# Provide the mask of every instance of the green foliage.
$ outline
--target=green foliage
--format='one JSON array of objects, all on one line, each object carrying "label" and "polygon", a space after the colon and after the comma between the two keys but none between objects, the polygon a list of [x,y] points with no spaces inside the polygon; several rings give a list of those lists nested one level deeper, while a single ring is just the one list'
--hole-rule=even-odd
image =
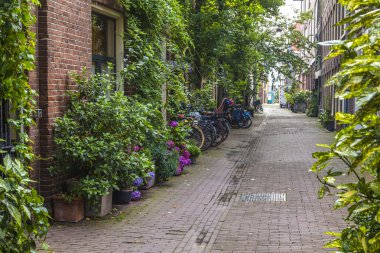
[{"label": "green foliage", "polygon": [[35,18],[30,10],[40,3],[36,0],[11,0],[0,2],[0,67],[1,99],[8,101],[12,106],[12,110],[17,112],[16,117],[8,122],[19,132],[19,141],[15,144],[15,148],[18,153],[19,158],[26,161],[32,160],[34,155],[29,144],[30,140],[27,134],[19,131],[24,126],[29,126],[32,122],[31,114],[32,115],[35,103],[34,96],[37,94],[29,87],[27,72],[34,69],[35,51],[35,34],[28,28],[35,22]]},{"label": "green foliage", "polygon": [[29,178],[28,165],[35,157],[31,149],[29,135],[20,129],[32,125],[32,115],[35,103],[34,97],[35,93],[28,84],[28,71],[34,70],[35,52],[35,35],[30,29],[31,25],[36,21],[30,10],[40,3],[36,0],[9,0],[0,2],[0,95],[0,99],[9,102],[14,113],[13,119],[8,121],[13,129],[17,131],[18,137],[18,142],[14,143],[17,159],[12,160],[8,155],[3,158],[0,167],[0,171],[3,177],[0,178],[0,223],[0,252],[36,252],[36,240],[40,241],[42,249],[49,247],[43,242],[49,226],[47,210],[43,206],[43,200],[31,186],[32,182]]},{"label": "green foliage", "polygon": [[204,88],[196,89],[194,90],[189,92],[189,99],[193,109],[196,111],[213,110],[214,110],[216,106],[216,102],[214,98],[213,97],[213,93],[214,85],[210,82],[203,87]]},{"label": "green foliage", "polygon": [[303,23],[312,19],[313,15],[313,14],[312,10],[307,10],[309,11],[304,11],[300,13],[300,16],[298,21],[299,23]]},{"label": "green foliage", "polygon": [[188,141],[186,138],[188,135],[190,131],[190,126],[184,121],[179,121],[177,127],[169,127],[168,130],[169,139],[174,141],[177,146],[183,145],[184,144],[186,145]]},{"label": "green foliage", "polygon": [[196,146],[191,144],[187,144],[187,146],[186,146],[188,151],[190,152],[191,156],[191,158],[195,158],[199,156],[201,153],[201,152],[200,148]]},{"label": "green foliage", "polygon": [[313,91],[310,95],[308,102],[309,102],[307,112],[307,116],[312,117],[316,117],[318,116],[319,108],[319,103],[316,91]]},{"label": "green foliage", "polygon": [[179,154],[177,151],[173,150],[168,150],[165,144],[160,144],[153,147],[152,151],[152,155],[155,162],[156,170],[156,176],[157,180],[162,181],[166,181],[169,177],[174,176],[179,164],[178,157],[179,159]]},{"label": "green foliage", "polygon": [[139,150],[134,152],[129,152],[129,154],[126,167],[121,168],[121,172],[118,172],[119,176],[118,187],[122,189],[128,189],[133,188],[133,184],[132,184],[135,179],[139,177],[143,179],[148,178],[148,172],[154,172],[155,168],[154,164],[151,159],[150,154],[148,155],[146,151]]},{"label": "green foliage", "polygon": [[[333,50],[329,57],[342,56],[343,61],[339,72],[329,82],[336,87],[338,96],[348,99],[353,97],[357,98],[358,111],[354,115],[341,113],[337,113],[335,117],[338,122],[347,126],[336,134],[334,143],[329,146],[323,145],[329,150],[324,152],[316,152],[313,156],[319,160],[310,169],[315,172],[322,184],[319,194],[320,198],[330,191],[330,188],[335,188],[337,192],[337,199],[335,203],[335,208],[348,208],[348,214],[347,219],[351,224],[339,233],[329,233],[336,238],[325,246],[335,248],[342,252],[361,252],[372,253],[380,251],[380,183],[379,179],[380,157],[380,120],[379,116],[380,100],[380,78],[378,74],[380,70],[380,59],[379,55],[380,43],[380,5],[378,1],[343,0],[339,1],[346,6],[350,14],[341,24],[347,23],[348,36],[346,40],[329,42],[323,44],[332,46]],[[339,158],[345,166],[345,170],[331,164],[331,160]],[[349,176],[341,184],[336,178],[341,176]]]},{"label": "green foliage", "polygon": [[294,101],[293,97],[291,93],[285,92],[285,96],[286,100],[289,104],[294,105],[295,102]]},{"label": "green foliage", "polygon": [[246,103],[256,97],[260,82],[274,69],[291,78],[293,77],[292,73],[300,73],[306,66],[300,57],[289,50],[292,45],[301,48],[311,48],[311,43],[298,31],[294,29],[293,22],[277,14],[278,7],[283,1],[238,1],[232,0],[222,1],[212,0],[210,1],[196,1],[193,16],[191,20],[194,45],[193,76],[193,82],[198,84],[199,88],[205,81],[211,81],[216,83],[227,91],[228,95],[238,101]]},{"label": "green foliage", "polygon": [[128,24],[124,33],[124,37],[126,52],[126,65],[122,73],[128,84],[136,87],[139,100],[148,101],[159,107],[161,106],[161,88],[165,83],[168,91],[167,106],[170,114],[179,109],[180,102],[186,102],[186,98],[184,86],[185,82],[183,73],[187,70],[187,66],[185,58],[185,54],[188,48],[191,47],[191,41],[187,31],[188,26],[185,17],[186,12],[185,7],[179,4],[177,0],[140,0],[136,1],[124,0],[118,0],[125,11],[126,24]]},{"label": "green foliage", "polygon": [[69,197],[73,196],[74,193],[76,195],[74,196],[79,196],[83,197],[88,200],[94,204],[98,201],[99,196],[104,196],[108,194],[109,194],[111,188],[114,187],[109,180],[101,178],[95,178],[88,175],[79,180],[78,183],[78,188],[73,189],[76,191],[70,193],[66,198]]},{"label": "green foliage", "polygon": [[320,113],[319,118],[321,122],[322,125],[325,126],[326,126],[327,123],[334,121],[334,117],[331,115],[331,111],[327,110],[326,112],[325,110]]},{"label": "green foliage", "polygon": [[308,91],[302,90],[298,90],[300,91],[297,91],[292,95],[294,103],[305,103],[309,97],[310,96],[310,92]]},{"label": "green foliage", "polygon": [[309,91],[301,90],[295,90],[297,91],[293,91],[285,92],[285,97],[288,103],[289,103],[292,105],[296,104],[297,103],[306,103],[310,96],[310,92]]},{"label": "green foliage", "polygon": [[52,173],[63,173],[68,172],[79,178],[81,187],[71,194],[81,195],[89,197],[94,197],[110,187],[119,188],[129,184],[138,176],[145,177],[148,171],[154,170],[152,164],[146,164],[150,160],[143,154],[132,152],[135,145],[143,146],[158,137],[160,133],[151,123],[163,122],[160,112],[150,104],[143,104],[112,89],[115,85],[114,79],[107,74],[93,76],[88,79],[81,76],[76,76],[78,91],[70,93],[71,102],[68,112],[62,117],[57,119],[55,124],[56,162],[52,169]]},{"label": "green foliage", "polygon": [[[3,160],[4,165],[0,165],[0,171],[4,177],[0,177],[0,239],[0,252],[36,252],[36,244],[35,239],[43,241],[46,235],[49,224],[49,218],[47,210],[43,206],[43,198],[38,195],[35,189],[31,188],[30,183],[32,182],[29,178],[28,170],[25,167],[19,160],[13,160],[7,155]],[[46,244],[42,243],[42,247],[46,248]]]}]

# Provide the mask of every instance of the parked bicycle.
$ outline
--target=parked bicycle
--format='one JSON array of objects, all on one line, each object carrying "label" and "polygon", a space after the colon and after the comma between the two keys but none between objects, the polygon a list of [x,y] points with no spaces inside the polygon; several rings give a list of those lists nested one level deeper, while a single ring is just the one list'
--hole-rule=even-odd
[{"label": "parked bicycle", "polygon": [[254,103],[254,105],[255,113],[259,113],[262,114],[263,112],[263,108],[260,100],[256,100]]},{"label": "parked bicycle", "polygon": [[235,105],[234,102],[229,99],[225,98],[226,99],[223,99],[222,105],[218,108],[219,112],[223,107],[223,114],[225,118],[233,128],[249,128],[252,124],[252,120],[250,112],[246,110],[240,105]]},{"label": "parked bicycle", "polygon": [[192,140],[197,147],[201,149],[203,148],[205,141],[205,136],[203,131],[199,125],[198,120],[197,120],[192,117],[184,117],[184,115],[180,115],[179,118],[180,119],[185,123],[185,125],[189,126],[189,131],[187,137],[187,139]]},{"label": "parked bicycle", "polygon": [[243,108],[239,106],[234,106],[230,108],[228,114],[227,114],[230,121],[231,126],[234,128],[248,128],[252,125],[252,121],[250,113]]}]

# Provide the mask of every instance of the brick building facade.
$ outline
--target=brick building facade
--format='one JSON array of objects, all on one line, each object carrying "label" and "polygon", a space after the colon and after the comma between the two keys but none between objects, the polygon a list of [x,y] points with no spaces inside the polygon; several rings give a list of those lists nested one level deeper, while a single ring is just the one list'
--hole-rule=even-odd
[{"label": "brick building facade", "polygon": [[[104,66],[106,62],[114,62],[117,71],[123,66],[123,42],[120,35],[124,30],[122,9],[116,5],[115,0],[59,0],[53,1],[41,0],[41,7],[34,9],[37,20],[33,30],[36,34],[37,43],[36,58],[36,70],[29,74],[31,87],[39,93],[37,108],[42,110],[42,116],[36,119],[36,125],[30,128],[29,133],[34,143],[33,146],[35,153],[41,157],[33,166],[32,178],[38,182],[37,189],[47,200],[48,206],[50,197],[61,190],[61,182],[65,179],[65,175],[52,177],[48,170],[54,149],[53,134],[53,124],[56,118],[62,116],[67,108],[67,99],[66,92],[76,88],[70,77],[70,72],[80,72],[84,67],[93,72],[105,71]],[[100,55],[95,55],[94,51],[98,50]],[[94,29],[99,29],[95,35]],[[100,20],[98,26],[96,18]]]},{"label": "brick building facade", "polygon": [[[335,98],[335,87],[327,85],[328,81],[333,75],[339,71],[340,62],[339,58],[325,60],[331,49],[330,47],[326,46],[317,45],[315,52],[313,52],[314,57],[310,61],[310,70],[304,74],[301,79],[303,84],[301,88],[311,90],[315,89],[318,94],[319,100],[319,107],[320,111],[327,111],[333,116],[337,112],[341,112],[354,113],[355,109],[355,99],[346,100]],[[346,16],[346,11],[344,7],[339,4],[337,0],[315,0],[311,1],[302,1],[302,12],[309,11],[312,13],[312,19],[305,23],[303,29],[303,34],[308,37],[314,42],[320,42],[344,39],[345,33],[344,27],[335,25]]]}]

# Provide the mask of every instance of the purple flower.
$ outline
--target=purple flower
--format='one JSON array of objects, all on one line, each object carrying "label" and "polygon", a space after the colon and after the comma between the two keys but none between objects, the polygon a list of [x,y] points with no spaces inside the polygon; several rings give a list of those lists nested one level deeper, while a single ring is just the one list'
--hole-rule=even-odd
[{"label": "purple flower", "polygon": [[170,140],[166,142],[167,148],[171,150],[172,149],[176,146],[175,145],[174,141]]},{"label": "purple flower", "polygon": [[178,152],[180,152],[180,148],[179,147],[175,147],[175,150]]},{"label": "purple flower", "polygon": [[155,173],[152,171],[153,172],[148,172],[148,176],[151,178],[154,178],[155,177]]},{"label": "purple flower", "polygon": [[140,150],[140,146],[139,145],[135,145],[133,149],[134,149],[135,153],[136,152]]},{"label": "purple flower", "polygon": [[171,122],[170,122],[169,126],[174,128],[178,126],[178,122],[177,121],[173,121]]},{"label": "purple flower", "polygon": [[132,200],[136,200],[140,199],[142,195],[140,191],[136,190],[137,191],[133,191],[132,194]]},{"label": "purple flower", "polygon": [[179,159],[179,163],[182,165],[186,165],[187,159],[186,157],[182,156],[180,156]]},{"label": "purple flower", "polygon": [[187,159],[187,163],[186,161],[187,164],[185,165],[190,165],[192,163],[191,159]]},{"label": "purple flower", "polygon": [[180,147],[182,149],[186,149],[187,145],[186,147],[186,144],[181,144]]},{"label": "purple flower", "polygon": [[142,185],[143,183],[143,179],[139,177],[135,179],[133,183],[136,187],[137,185],[137,187]]},{"label": "purple flower", "polygon": [[182,153],[185,158],[190,158],[191,155],[189,151],[185,150],[184,149],[183,153]]},{"label": "purple flower", "polygon": [[177,175],[177,176],[181,174],[182,174],[184,165],[183,164],[179,164],[179,165],[176,171],[175,175]]}]

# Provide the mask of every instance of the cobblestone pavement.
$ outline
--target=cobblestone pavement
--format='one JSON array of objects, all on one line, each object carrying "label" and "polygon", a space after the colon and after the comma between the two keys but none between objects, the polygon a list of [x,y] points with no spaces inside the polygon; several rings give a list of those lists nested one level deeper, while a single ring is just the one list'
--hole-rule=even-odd
[{"label": "cobblestone pavement", "polygon": [[[323,252],[322,245],[330,238],[324,232],[338,229],[343,223],[339,211],[331,211],[331,199],[317,200],[316,193],[319,185],[314,175],[307,171],[313,162],[310,154],[317,150],[314,144],[331,142],[332,135],[319,127],[316,119],[307,118],[304,114],[294,114],[284,109],[279,109],[278,106],[266,106],[264,115],[255,116],[253,127],[247,130],[233,130],[228,140],[218,147],[206,152],[198,159],[197,164],[188,168],[186,173],[154,188],[144,194],[143,200],[128,205],[119,215],[99,220],[84,221],[78,224],[56,223],[50,231],[47,240],[54,252],[198,252]],[[276,202],[263,202],[272,193],[282,194],[278,200],[287,200]]]}]

